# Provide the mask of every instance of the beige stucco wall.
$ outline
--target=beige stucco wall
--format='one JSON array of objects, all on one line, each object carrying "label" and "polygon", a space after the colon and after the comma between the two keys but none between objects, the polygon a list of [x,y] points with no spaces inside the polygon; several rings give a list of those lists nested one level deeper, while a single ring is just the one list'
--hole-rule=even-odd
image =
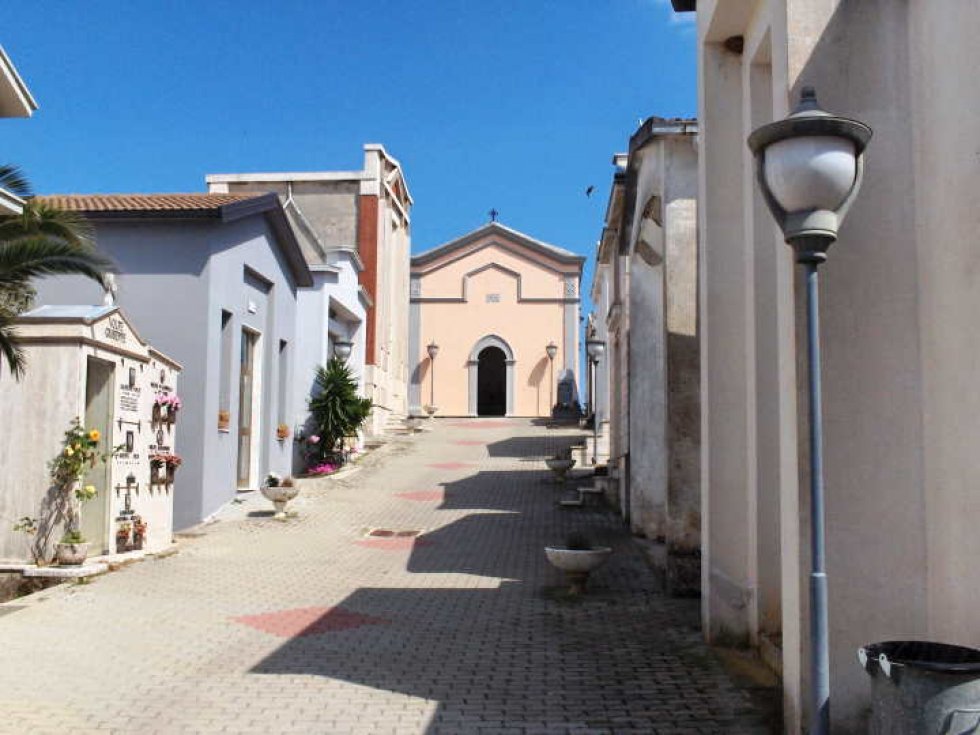
[{"label": "beige stucco wall", "polygon": [[[703,337],[707,487],[705,559],[712,585],[703,601],[708,632],[735,629],[752,640],[781,626],[787,731],[799,731],[806,690],[808,524],[805,377],[802,346],[801,293],[787,252],[757,196],[745,139],[752,127],[785,115],[803,84],[814,84],[824,108],[866,121],[873,128],[864,186],[821,273],[832,702],[835,733],[863,732],[869,698],[867,677],[854,663],[855,647],[878,639],[923,638],[980,646],[973,592],[980,582],[980,541],[971,524],[980,507],[975,487],[980,405],[974,386],[980,348],[974,325],[980,294],[974,283],[977,159],[971,152],[980,133],[980,111],[963,92],[980,53],[970,31],[980,25],[980,7],[954,1],[898,3],[881,0],[772,0],[754,3],[698,2],[700,103],[702,122],[701,218],[705,329]],[[742,55],[723,49],[722,41],[736,34],[746,39]]]},{"label": "beige stucco wall", "polygon": [[[569,277],[578,278],[578,271],[513,243],[500,244],[500,236],[479,240],[415,271],[419,286],[419,328],[417,376],[422,404],[429,404],[432,390],[431,364],[424,347],[434,340],[441,349],[436,359],[434,401],[441,415],[470,415],[470,360],[472,351],[481,339],[493,335],[504,341],[513,353],[514,365],[512,416],[550,416],[559,374],[566,367],[575,371],[575,365],[566,365],[566,281]],[[559,350],[553,364],[554,382],[550,375],[545,346],[553,341]],[[577,351],[577,340],[573,332],[572,352]],[[577,295],[574,320],[577,326]]]}]

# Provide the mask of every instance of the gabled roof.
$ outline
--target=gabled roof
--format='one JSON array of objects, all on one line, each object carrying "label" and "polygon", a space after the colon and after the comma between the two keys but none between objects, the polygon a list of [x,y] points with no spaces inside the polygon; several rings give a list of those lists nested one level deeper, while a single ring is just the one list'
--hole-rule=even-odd
[{"label": "gabled roof", "polygon": [[77,212],[93,220],[123,220],[214,219],[228,223],[253,215],[264,214],[299,286],[313,286],[313,279],[295,234],[286,217],[278,197],[275,193],[212,194],[208,193],[180,193],[176,194],[103,194],[42,196],[38,199],[57,208]]},{"label": "gabled roof", "polygon": [[464,247],[486,237],[496,235],[524,246],[530,249],[541,253],[559,262],[581,267],[586,258],[551,244],[538,240],[516,230],[505,226],[498,222],[491,222],[461,237],[412,257],[411,263],[412,267],[420,267],[430,263],[454,250]]},{"label": "gabled roof", "polygon": [[0,45],[0,117],[17,118],[26,118],[31,116],[38,106],[4,49]]},{"label": "gabled roof", "polygon": [[80,194],[44,196],[39,199],[57,208],[93,215],[114,214],[143,216],[150,213],[165,216],[187,217],[192,216],[219,217],[232,220],[239,218],[244,210],[252,207],[233,207],[254,200],[253,205],[263,212],[269,202],[259,201],[273,195],[249,193],[236,194],[182,193],[166,194]]}]

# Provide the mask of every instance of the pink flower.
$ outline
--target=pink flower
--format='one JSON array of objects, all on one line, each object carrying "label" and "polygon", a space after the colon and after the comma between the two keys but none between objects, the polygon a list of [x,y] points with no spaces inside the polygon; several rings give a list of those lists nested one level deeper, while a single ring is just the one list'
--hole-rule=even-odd
[{"label": "pink flower", "polygon": [[307,441],[312,444],[317,444],[320,440],[320,436],[316,435],[311,435],[308,439]]},{"label": "pink flower", "polygon": [[337,469],[335,465],[328,463],[321,463],[321,464],[310,467],[308,471],[309,475],[318,475],[329,474],[333,472]]}]

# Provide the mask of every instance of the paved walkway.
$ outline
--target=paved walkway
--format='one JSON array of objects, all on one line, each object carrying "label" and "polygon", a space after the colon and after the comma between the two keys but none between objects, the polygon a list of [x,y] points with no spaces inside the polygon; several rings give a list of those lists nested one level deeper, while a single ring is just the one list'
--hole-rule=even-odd
[{"label": "paved walkway", "polygon": [[[41,593],[46,599],[0,615],[0,733],[472,733],[764,733],[747,695],[732,685],[695,631],[697,602],[664,600],[638,551],[612,513],[556,509],[557,491],[541,461],[578,435],[516,420],[443,421],[430,433],[396,441],[365,459],[362,468],[345,478],[307,484],[294,506],[300,515],[284,523],[259,514],[259,498],[228,510],[229,519],[209,527],[203,536],[183,541],[179,555],[133,565],[92,582]],[[561,577],[544,559],[542,546],[560,542],[575,529],[617,549],[612,561],[594,576],[591,594],[575,602],[563,598]],[[397,535],[366,536],[372,528]],[[396,533],[423,531],[418,539]]]}]

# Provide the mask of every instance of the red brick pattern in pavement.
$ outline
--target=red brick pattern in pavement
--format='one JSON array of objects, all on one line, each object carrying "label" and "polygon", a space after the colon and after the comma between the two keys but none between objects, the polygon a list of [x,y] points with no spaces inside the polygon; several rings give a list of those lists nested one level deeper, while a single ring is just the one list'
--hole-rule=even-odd
[{"label": "red brick pattern in pavement", "polygon": [[442,501],[444,498],[444,491],[440,490],[421,490],[419,491],[412,491],[396,493],[394,497],[415,501]]},{"label": "red brick pattern in pavement", "polygon": [[276,611],[233,618],[234,621],[251,627],[266,633],[284,638],[325,634],[331,632],[351,630],[368,625],[389,624],[389,620],[347,610],[341,607],[310,607]]}]

